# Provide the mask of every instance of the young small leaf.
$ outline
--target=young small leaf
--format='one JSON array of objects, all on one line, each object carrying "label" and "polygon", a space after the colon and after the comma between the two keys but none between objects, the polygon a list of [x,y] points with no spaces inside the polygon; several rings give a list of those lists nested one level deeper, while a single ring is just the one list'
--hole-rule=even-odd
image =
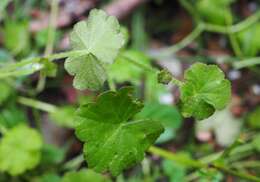
[{"label": "young small leaf", "polygon": [[8,131],[0,141],[0,171],[5,171],[14,176],[24,173],[26,170],[33,169],[40,161],[42,144],[43,146],[41,135],[35,130],[30,128],[25,125],[20,125]]},{"label": "young small leaf", "polygon": [[43,69],[41,70],[42,74],[43,74],[48,77],[55,77],[57,73],[57,64],[56,64],[52,62],[48,59],[42,58],[44,59],[41,59],[40,63],[44,65]]},{"label": "young small leaf", "polygon": [[84,145],[84,153],[89,166],[98,172],[110,171],[115,176],[119,174],[124,169],[132,166],[143,159],[144,153],[150,145],[154,143],[158,136],[163,132],[163,128],[160,122],[156,122],[151,120],[147,120],[128,121],[142,109],[143,105],[140,101],[134,100],[131,96],[133,89],[128,87],[122,89],[117,92],[109,91],[102,94],[97,99],[96,103],[92,103],[81,106],[77,113],[80,122],[76,128],[76,135],[81,141],[86,142]]},{"label": "young small leaf", "polygon": [[87,21],[81,21],[75,25],[70,37],[73,50],[81,50],[85,52],[82,56],[82,54],[70,57],[66,60],[65,64],[65,68],[71,75],[75,75],[74,86],[78,89],[89,89],[96,90],[100,88],[103,84],[107,77],[104,65],[113,63],[117,55],[119,50],[124,44],[124,36],[120,30],[120,26],[116,18],[108,15],[103,11],[95,9],[91,11],[89,17]]},{"label": "young small leaf", "polygon": [[158,83],[164,84],[168,84],[172,79],[172,77],[171,73],[167,70],[162,70],[158,73],[157,77]]},{"label": "young small leaf", "polygon": [[215,110],[220,110],[224,108],[230,100],[231,94],[231,86],[229,81],[224,78],[224,74],[217,66],[213,65],[209,65],[198,63],[193,65],[186,71],[184,76],[185,80],[184,84],[180,87],[181,95],[181,110],[184,117],[189,117],[193,116],[195,119],[200,120],[207,118],[215,112]]}]

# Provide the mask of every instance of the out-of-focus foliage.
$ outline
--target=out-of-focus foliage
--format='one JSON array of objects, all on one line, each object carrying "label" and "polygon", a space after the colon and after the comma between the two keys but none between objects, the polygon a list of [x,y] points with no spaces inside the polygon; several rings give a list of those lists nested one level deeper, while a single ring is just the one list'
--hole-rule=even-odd
[{"label": "out-of-focus foliage", "polygon": [[169,105],[161,104],[154,102],[150,102],[152,103],[146,103],[145,106],[141,112],[136,115],[137,119],[144,119],[148,118],[155,121],[161,122],[165,129],[164,133],[158,138],[157,142],[160,143],[173,139],[176,134],[176,132],[180,127],[182,123],[182,119],[181,115],[178,110],[174,107]]},{"label": "out-of-focus foliage", "polygon": [[95,182],[110,182],[110,180],[104,176],[93,171],[88,169],[81,169],[80,171],[76,172],[70,172],[66,173],[61,182]]},{"label": "out-of-focus foliage", "polygon": [[257,23],[242,31],[237,34],[238,39],[240,43],[241,47],[242,50],[244,55],[249,57],[256,56],[260,49],[260,41],[258,38],[258,36],[260,32],[260,23]]},{"label": "out-of-focus foliage", "polygon": [[226,21],[228,17],[232,17],[232,15],[230,11],[229,6],[233,1],[234,0],[216,0],[218,1],[212,0],[197,0],[196,7],[199,14],[199,15],[207,21],[214,24],[222,25],[226,25],[227,23]]},{"label": "out-of-focus foliage", "polygon": [[56,123],[58,125],[64,127],[70,128],[74,128],[75,124],[74,123],[74,114],[76,110],[75,107],[71,106],[67,105],[69,106],[65,106],[57,108],[54,112],[50,113],[50,119]]},{"label": "out-of-focus foliage", "polygon": [[247,119],[249,125],[253,128],[259,129],[260,127],[260,107],[257,107],[254,111],[250,113]]},{"label": "out-of-focus foliage", "polygon": [[43,142],[41,137],[37,130],[28,127],[24,125],[21,125],[9,130],[5,133],[3,138],[1,138],[0,143],[0,169],[3,173],[5,171],[14,176],[21,174],[25,171],[34,167],[39,164],[41,156],[41,150]]},{"label": "out-of-focus foliage", "polygon": [[8,20],[4,22],[3,30],[2,28],[1,32],[2,31],[4,38],[5,36],[4,43],[5,47],[9,50],[14,54],[27,54],[30,48],[30,36],[28,28],[28,22],[26,21],[18,21]]}]

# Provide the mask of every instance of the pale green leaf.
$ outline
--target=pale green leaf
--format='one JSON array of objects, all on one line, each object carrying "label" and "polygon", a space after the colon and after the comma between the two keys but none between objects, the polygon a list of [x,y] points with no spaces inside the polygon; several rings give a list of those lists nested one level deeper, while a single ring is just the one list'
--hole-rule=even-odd
[{"label": "pale green leaf", "polygon": [[61,182],[110,182],[110,180],[106,177],[91,170],[87,169],[83,169],[77,172],[70,172],[66,173],[64,177],[62,178]]},{"label": "pale green leaf", "polygon": [[82,21],[78,23],[74,26],[73,32],[71,34],[71,44],[74,50],[86,50],[86,52],[91,53],[97,57],[101,62],[106,63],[112,63],[116,57],[119,49],[124,45],[124,36],[120,30],[120,25],[116,18],[112,16],[109,16],[102,10],[95,9],[91,11],[87,21]]},{"label": "pale green leaf", "polygon": [[100,61],[93,55],[92,54],[89,54],[78,57],[70,57],[66,60],[65,64],[65,68],[71,75],[75,75],[75,77],[73,81],[73,86],[78,89],[83,90],[89,88],[87,89],[97,90],[102,87],[102,86],[104,82],[107,78],[106,71],[104,67]]},{"label": "pale green leaf", "polygon": [[133,90],[130,88],[124,88],[116,92],[109,91],[102,94],[98,97],[96,103],[92,103],[81,106],[77,113],[79,120],[79,124],[76,128],[76,135],[81,141],[86,142],[84,145],[84,153],[89,167],[99,172],[110,171],[114,175],[118,175],[122,170],[132,166],[143,159],[144,153],[150,145],[154,143],[158,136],[163,132],[163,128],[160,122],[156,122],[151,120],[147,120],[128,121],[143,108],[143,103],[133,99],[131,95]]},{"label": "pale green leaf", "polygon": [[37,166],[40,161],[41,155],[41,149],[43,144],[42,139],[39,133],[35,130],[28,127],[24,125],[20,125],[16,127],[7,131],[7,132],[0,141],[0,171],[4,172],[8,172],[10,174],[14,176],[21,174],[28,170],[32,169]]},{"label": "pale green leaf", "polygon": [[184,76],[185,80],[184,84],[180,87],[181,95],[181,111],[184,117],[193,117],[198,120],[204,119],[212,115],[216,110],[220,110],[224,108],[230,100],[231,94],[231,88],[230,81],[224,78],[224,74],[217,66],[213,65],[209,65],[198,63],[193,65],[186,71]]},{"label": "pale green leaf", "polygon": [[[65,69],[72,75],[76,76],[74,83],[75,88],[80,89],[91,89],[96,90],[100,88],[103,84],[107,77],[105,68],[104,68],[106,64],[110,64],[114,62],[119,50],[124,44],[124,36],[121,31],[120,26],[116,18],[112,16],[108,16],[104,11],[95,9],[91,11],[87,21],[81,21],[75,25],[70,37],[73,50],[80,50],[86,53],[67,58],[65,65]],[[92,53],[92,56],[88,55]]]}]

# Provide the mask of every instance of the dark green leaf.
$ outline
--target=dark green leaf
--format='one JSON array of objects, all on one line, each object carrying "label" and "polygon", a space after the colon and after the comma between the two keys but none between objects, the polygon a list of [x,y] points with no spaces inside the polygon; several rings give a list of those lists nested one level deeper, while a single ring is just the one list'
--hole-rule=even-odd
[{"label": "dark green leaf", "polygon": [[144,153],[150,145],[154,143],[158,136],[163,132],[163,128],[160,122],[156,122],[151,120],[128,121],[144,107],[141,102],[133,99],[131,95],[133,90],[130,88],[123,88],[116,92],[109,91],[102,94],[97,99],[96,103],[92,103],[81,106],[77,113],[80,122],[76,128],[76,135],[81,141],[86,142],[84,145],[84,153],[88,163],[89,167],[99,172],[109,171],[114,175],[118,175],[122,170],[132,166],[143,159]]}]

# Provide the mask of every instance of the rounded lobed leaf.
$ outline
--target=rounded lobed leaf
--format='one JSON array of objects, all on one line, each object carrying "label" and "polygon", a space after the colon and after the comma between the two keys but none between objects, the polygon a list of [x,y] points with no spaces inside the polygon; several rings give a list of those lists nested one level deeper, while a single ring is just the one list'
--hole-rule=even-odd
[{"label": "rounded lobed leaf", "polygon": [[207,118],[215,112],[215,110],[220,110],[224,108],[230,100],[231,94],[231,86],[229,80],[225,79],[224,74],[217,66],[213,65],[209,65],[198,63],[191,66],[185,73],[184,77],[185,81],[183,85],[182,85],[180,89],[181,93],[181,110],[184,117],[195,117],[195,119],[200,120]]},{"label": "rounded lobed leaf", "polygon": [[122,170],[132,166],[143,159],[144,153],[150,145],[154,143],[158,136],[163,132],[163,128],[160,122],[156,122],[151,120],[128,121],[142,109],[143,105],[140,101],[134,100],[131,96],[133,89],[127,87],[122,89],[117,92],[108,91],[100,95],[95,103],[86,104],[80,107],[77,113],[80,122],[76,128],[76,135],[81,141],[86,142],[84,145],[84,154],[88,163],[88,166],[99,172],[110,171],[115,176],[121,173]]},{"label": "rounded lobed leaf", "polygon": [[78,50],[82,51],[80,54],[68,57],[65,63],[65,68],[71,75],[76,76],[73,83],[74,87],[81,90],[86,89],[97,90],[101,88],[104,82],[107,78],[107,74],[106,72],[105,65],[113,63],[117,55],[120,48],[124,46],[125,39],[118,22],[116,18],[112,16],[108,16],[104,11],[95,9],[91,11],[87,21],[81,21],[75,25],[73,31],[70,36],[71,43],[73,50],[77,51]]},{"label": "rounded lobed leaf", "polygon": [[65,63],[65,68],[68,72],[69,74],[74,75],[75,75],[75,77],[73,81],[73,86],[77,89],[82,90],[86,89],[97,90],[102,87],[102,86],[107,78],[106,70],[102,64],[95,56],[91,54],[86,54],[88,55],[83,55],[79,57],[68,57]]}]

